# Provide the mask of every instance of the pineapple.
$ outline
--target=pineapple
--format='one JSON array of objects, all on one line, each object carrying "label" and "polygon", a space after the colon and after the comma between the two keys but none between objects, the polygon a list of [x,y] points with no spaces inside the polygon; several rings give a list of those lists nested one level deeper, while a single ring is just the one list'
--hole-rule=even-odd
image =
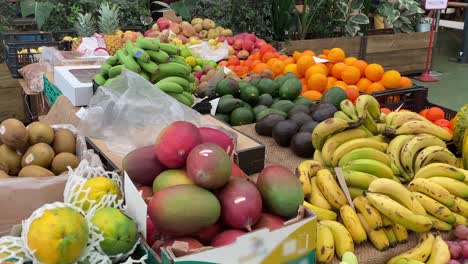
[{"label": "pineapple", "polygon": [[98,24],[100,32],[104,35],[104,38],[106,45],[107,50],[109,51],[111,55],[113,54],[122,47],[122,43],[121,38],[118,33],[119,27],[119,11],[117,5],[112,4],[110,7],[106,2],[101,4],[99,11],[100,15]]},{"label": "pineapple", "polygon": [[78,37],[72,39],[72,50],[76,50],[81,43],[83,37],[91,37],[96,31],[96,23],[92,14],[91,13],[87,13],[85,14],[78,14],[77,20],[75,23],[74,27],[78,35]]}]

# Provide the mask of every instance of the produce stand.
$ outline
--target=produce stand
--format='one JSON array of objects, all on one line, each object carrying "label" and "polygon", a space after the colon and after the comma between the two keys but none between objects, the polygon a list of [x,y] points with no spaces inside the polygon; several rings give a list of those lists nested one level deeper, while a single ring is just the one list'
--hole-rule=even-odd
[{"label": "produce stand", "polygon": [[357,36],[355,37],[339,37],[335,38],[315,39],[298,40],[294,40],[283,42],[278,42],[278,49],[280,50],[284,49],[286,53],[291,54],[295,51],[303,51],[308,50],[321,51],[325,49],[329,49],[331,47],[341,47],[349,56],[353,56],[358,58],[362,58],[364,56],[363,51],[365,52],[365,45],[363,45],[363,37]]}]

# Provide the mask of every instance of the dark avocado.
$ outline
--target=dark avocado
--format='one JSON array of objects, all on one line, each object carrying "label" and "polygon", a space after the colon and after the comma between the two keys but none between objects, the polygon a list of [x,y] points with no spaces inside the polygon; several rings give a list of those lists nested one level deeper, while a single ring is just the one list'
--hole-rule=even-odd
[{"label": "dark avocado", "polygon": [[313,107],[313,110],[312,117],[315,121],[320,122],[321,122],[329,118],[332,118],[337,111],[338,111],[336,107],[332,104],[330,103],[321,103]]},{"label": "dark avocado", "polygon": [[312,134],[308,132],[299,132],[292,137],[290,145],[291,150],[298,156],[304,158],[311,158],[313,155],[315,150],[312,144]]},{"label": "dark avocado", "polygon": [[295,121],[289,120],[285,120],[279,122],[273,127],[272,134],[273,139],[275,140],[277,144],[284,147],[288,147],[290,145],[291,139],[297,132],[299,128],[299,127]]},{"label": "dark avocado", "polygon": [[301,112],[299,112],[294,114],[289,117],[289,120],[291,120],[297,123],[300,128],[303,124],[304,124],[309,121],[313,121],[312,117],[307,113]]},{"label": "dark avocado", "polygon": [[302,125],[299,130],[301,132],[307,132],[312,133],[315,128],[319,123],[313,120],[311,120],[307,122]]},{"label": "dark avocado", "polygon": [[258,101],[257,104],[259,105],[263,105],[269,107],[273,104],[273,99],[271,95],[269,94],[263,94],[258,97]]},{"label": "dark avocado", "polygon": [[273,128],[277,123],[285,120],[286,119],[282,116],[278,114],[270,114],[258,121],[255,126],[255,130],[257,134],[265,136],[272,136],[272,132]]},{"label": "dark avocado", "polygon": [[309,113],[309,107],[305,105],[301,104],[297,104],[299,105],[296,105],[290,109],[288,113],[288,117],[290,117],[294,114],[300,112]]}]

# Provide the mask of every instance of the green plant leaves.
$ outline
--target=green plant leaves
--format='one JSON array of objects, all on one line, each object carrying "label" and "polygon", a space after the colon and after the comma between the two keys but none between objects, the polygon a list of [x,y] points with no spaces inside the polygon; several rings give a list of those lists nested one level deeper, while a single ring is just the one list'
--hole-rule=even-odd
[{"label": "green plant leaves", "polygon": [[367,24],[369,23],[369,19],[366,15],[362,14],[357,14],[357,15],[350,17],[350,21],[356,24]]},{"label": "green plant leaves", "polygon": [[28,17],[26,16],[34,15],[37,24],[39,28],[40,30],[49,17],[51,13],[54,9],[54,5],[52,3],[48,2],[37,2],[33,0],[21,0],[20,3],[21,12],[23,17]]}]

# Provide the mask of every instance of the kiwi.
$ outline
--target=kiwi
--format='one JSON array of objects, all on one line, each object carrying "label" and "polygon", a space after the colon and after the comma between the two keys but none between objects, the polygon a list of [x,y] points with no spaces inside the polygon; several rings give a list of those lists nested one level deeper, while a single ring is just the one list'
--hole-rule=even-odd
[{"label": "kiwi", "polygon": [[26,128],[22,122],[16,119],[8,119],[3,121],[0,125],[0,138],[3,143],[11,148],[15,150],[20,149],[25,146],[28,140],[28,134]]},{"label": "kiwi", "polygon": [[61,153],[66,152],[74,154],[76,153],[76,139],[72,132],[68,130],[64,129],[60,129],[55,132],[53,144],[53,148],[54,150],[57,155]]},{"label": "kiwi", "polygon": [[67,171],[69,169],[66,167],[70,166],[73,169],[77,167],[80,161],[78,157],[73,154],[66,152],[58,154],[54,159],[53,159],[51,167],[51,171],[56,175],[58,175],[62,173]]},{"label": "kiwi", "polygon": [[10,148],[6,145],[5,144],[0,146],[0,160],[3,164],[7,166],[7,170],[4,171],[10,175],[17,175],[21,168],[21,156],[14,150]]},{"label": "kiwi", "polygon": [[50,165],[54,157],[55,156],[54,151],[50,146],[44,143],[39,143],[34,145],[29,148],[28,149],[22,158],[21,164],[23,168],[29,165],[36,165],[44,168],[48,168]]},{"label": "kiwi", "polygon": [[9,178],[11,178],[5,171],[1,170],[0,171],[0,179]]},{"label": "kiwi", "polygon": [[29,142],[32,146],[38,143],[45,143],[51,145],[54,139],[54,132],[53,130],[47,123],[36,121],[27,126],[27,129],[29,138]]},{"label": "kiwi", "polygon": [[55,176],[52,172],[47,169],[44,168],[36,165],[29,165],[23,168],[22,168],[18,175],[20,177],[40,177]]}]

